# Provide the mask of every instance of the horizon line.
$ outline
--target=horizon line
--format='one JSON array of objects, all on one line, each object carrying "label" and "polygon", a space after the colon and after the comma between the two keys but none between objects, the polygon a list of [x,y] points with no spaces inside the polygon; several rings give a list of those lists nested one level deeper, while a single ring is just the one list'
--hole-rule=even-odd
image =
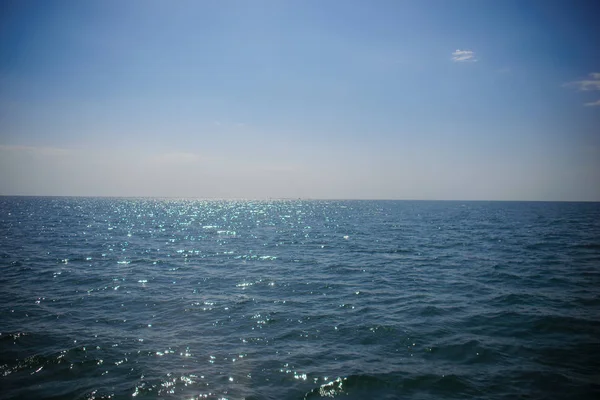
[{"label": "horizon line", "polygon": [[67,198],[110,199],[143,199],[166,200],[184,200],[207,201],[407,201],[430,202],[529,202],[576,203],[600,203],[600,200],[542,200],[538,199],[534,200],[512,199],[435,199],[413,198],[335,198],[301,197],[211,197],[167,196],[105,195],[60,195],[0,194],[0,198],[11,197]]}]

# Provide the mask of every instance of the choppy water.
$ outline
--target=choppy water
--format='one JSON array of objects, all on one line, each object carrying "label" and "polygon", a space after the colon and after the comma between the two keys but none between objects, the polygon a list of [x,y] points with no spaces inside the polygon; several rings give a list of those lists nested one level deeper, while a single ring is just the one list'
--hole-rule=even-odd
[{"label": "choppy water", "polygon": [[176,399],[314,399],[322,397],[404,399],[600,398],[600,203],[581,203],[333,201],[213,201],[126,199],[0,197],[0,398],[9,399],[171,398]]}]

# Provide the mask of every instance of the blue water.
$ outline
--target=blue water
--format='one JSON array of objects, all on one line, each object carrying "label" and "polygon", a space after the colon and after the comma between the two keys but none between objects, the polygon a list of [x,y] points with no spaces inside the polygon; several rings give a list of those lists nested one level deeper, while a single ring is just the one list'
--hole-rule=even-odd
[{"label": "blue water", "polygon": [[351,201],[216,201],[137,199],[0,197],[0,399],[143,399],[315,399],[323,397],[395,399],[568,399],[600,398],[600,203]]}]

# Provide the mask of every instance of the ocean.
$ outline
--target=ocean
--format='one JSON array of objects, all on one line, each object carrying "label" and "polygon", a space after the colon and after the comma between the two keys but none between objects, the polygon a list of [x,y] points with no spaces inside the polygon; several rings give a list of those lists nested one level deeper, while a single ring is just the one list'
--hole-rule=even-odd
[{"label": "ocean", "polygon": [[304,200],[234,201],[100,198],[0,197],[0,399],[315,399],[600,399],[600,203],[424,201],[330,201]]}]

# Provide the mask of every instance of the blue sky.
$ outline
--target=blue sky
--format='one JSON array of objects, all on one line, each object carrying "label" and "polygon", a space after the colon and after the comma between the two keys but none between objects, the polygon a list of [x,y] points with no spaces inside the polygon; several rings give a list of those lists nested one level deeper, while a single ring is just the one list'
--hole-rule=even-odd
[{"label": "blue sky", "polygon": [[600,25],[596,24],[600,8],[589,1],[145,1],[4,1],[0,17],[0,194],[200,197],[205,198],[335,198],[554,200],[600,200]]}]

